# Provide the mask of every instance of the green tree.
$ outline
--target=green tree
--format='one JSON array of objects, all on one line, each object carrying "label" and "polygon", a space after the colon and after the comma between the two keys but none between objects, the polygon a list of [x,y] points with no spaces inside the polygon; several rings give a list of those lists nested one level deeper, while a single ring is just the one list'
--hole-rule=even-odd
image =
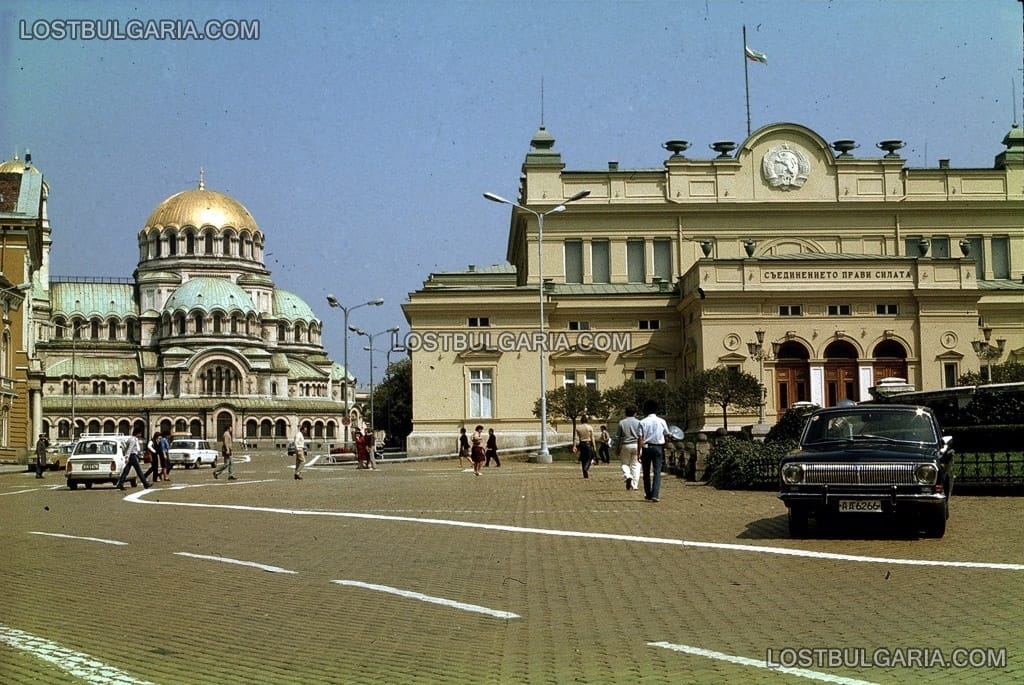
[{"label": "green tree", "polygon": [[694,401],[686,384],[672,386],[663,381],[643,381],[631,379],[620,386],[606,390],[604,394],[605,404],[610,415],[608,420],[613,421],[623,417],[626,406],[633,406],[639,413],[647,400],[653,400],[657,402],[659,410],[670,424],[680,425],[684,428],[689,428],[690,407]]},{"label": "green tree", "polygon": [[[591,385],[581,384],[573,384],[548,391],[546,395],[547,403],[548,421],[556,426],[559,419],[571,421],[573,433],[575,431],[577,418],[585,415],[598,418],[604,416],[606,412],[606,405],[604,399],[599,391]],[[541,403],[539,398],[535,403],[533,414],[539,418],[541,414]]]},{"label": "green tree", "polygon": [[761,385],[756,376],[734,369],[721,366],[705,370],[689,377],[685,382],[686,396],[702,400],[707,404],[715,404],[722,408],[723,418],[723,427],[728,431],[728,413],[729,407],[742,411],[757,409],[762,401],[763,394]]},{"label": "green tree", "polygon": [[[1024,381],[1024,363],[1016,362],[1006,362],[991,366],[992,383],[1008,383]],[[983,385],[989,383],[987,370],[983,367],[980,372],[971,371],[960,376],[957,380],[958,385]]]},{"label": "green tree", "polygon": [[403,446],[406,438],[412,431],[413,426],[412,407],[412,385],[411,360],[407,358],[392,363],[386,371],[384,380],[374,388],[374,426],[386,428],[389,444]]}]

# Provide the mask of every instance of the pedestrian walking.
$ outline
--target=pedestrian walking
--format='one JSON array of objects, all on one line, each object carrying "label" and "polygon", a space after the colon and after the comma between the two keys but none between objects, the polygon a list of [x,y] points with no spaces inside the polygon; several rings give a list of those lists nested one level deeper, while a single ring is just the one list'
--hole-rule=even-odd
[{"label": "pedestrian walking", "polygon": [[45,433],[40,433],[35,446],[35,463],[36,479],[44,478],[43,472],[47,464],[47,450],[50,444],[48,438]]},{"label": "pedestrian walking", "polygon": [[151,477],[151,482],[155,483],[161,480],[163,473],[163,468],[160,456],[159,448],[156,443],[161,432],[157,431],[153,435],[146,443],[143,451],[144,457],[144,462],[149,462],[149,467],[144,474],[148,477]]},{"label": "pedestrian walking", "polygon": [[126,460],[116,486],[118,490],[124,490],[124,482],[128,475],[130,470],[134,469],[138,476],[144,488],[148,489],[150,485],[143,472],[140,463],[140,456],[141,448],[139,439],[142,433],[141,429],[136,429],[128,440]]},{"label": "pedestrian walking", "polygon": [[371,427],[364,436],[365,447],[366,451],[367,467],[371,470],[376,470],[375,445],[375,437],[374,432]]},{"label": "pedestrian walking", "polygon": [[154,442],[158,452],[160,466],[162,470],[162,476],[164,481],[170,482],[170,472],[174,466],[170,461],[168,436],[170,435],[169,431],[158,432]]},{"label": "pedestrian walking", "polygon": [[354,437],[353,438],[356,447],[357,465],[357,469],[364,469],[368,468],[368,463],[366,443],[366,437],[360,428],[355,428],[353,433]]},{"label": "pedestrian walking", "polygon": [[478,476],[482,475],[482,465],[485,459],[485,440],[483,432],[484,428],[482,425],[477,425],[471,440],[472,445],[471,450],[471,458],[473,465],[474,474]]},{"label": "pedestrian walking", "polygon": [[607,465],[610,461],[610,451],[611,437],[606,425],[601,425],[600,429],[598,453],[598,460]]},{"label": "pedestrian walking", "polygon": [[223,433],[221,441],[221,451],[223,464],[212,472],[215,479],[219,478],[219,475],[226,469],[228,473],[228,480],[236,480],[233,470],[233,440],[232,427],[229,425]]},{"label": "pedestrian walking", "polygon": [[625,418],[619,421],[615,454],[619,457],[624,480],[627,490],[631,491],[639,488],[640,476],[639,449],[642,445],[642,438],[640,421],[635,417],[636,408],[628,405],[625,409]]},{"label": "pedestrian walking", "polygon": [[457,448],[459,457],[459,463],[460,469],[462,468],[464,459],[471,459],[471,447],[467,432],[465,427],[460,428],[460,433],[457,444]]},{"label": "pedestrian walking", "polygon": [[644,404],[645,418],[640,421],[643,440],[641,452],[641,459],[645,499],[652,502],[659,502],[661,475],[664,462],[664,451],[666,443],[670,436],[667,422],[657,415],[657,402],[653,400],[647,400]]},{"label": "pedestrian walking", "polygon": [[300,480],[303,478],[301,474],[305,464],[306,440],[305,432],[307,429],[303,426],[298,429],[295,435],[294,441],[295,451],[295,469],[294,478]]},{"label": "pedestrian walking", "polygon": [[581,463],[583,479],[589,479],[589,471],[595,455],[594,444],[594,429],[589,425],[588,418],[585,414],[581,420],[576,429],[573,452],[579,454],[578,459]]},{"label": "pedestrian walking", "polygon": [[495,462],[496,468],[501,466],[498,455],[496,437],[493,428],[488,430],[488,436],[486,446],[486,460],[484,466],[489,468],[492,458]]}]

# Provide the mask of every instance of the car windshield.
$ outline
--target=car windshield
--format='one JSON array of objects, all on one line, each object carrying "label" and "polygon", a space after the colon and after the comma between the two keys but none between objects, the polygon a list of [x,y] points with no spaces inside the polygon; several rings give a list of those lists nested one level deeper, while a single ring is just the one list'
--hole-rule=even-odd
[{"label": "car windshield", "polygon": [[170,449],[191,449],[195,447],[194,441],[180,440],[173,441],[170,446]]},{"label": "car windshield", "polygon": [[914,408],[881,411],[866,408],[838,413],[822,413],[811,417],[804,437],[804,444],[840,441],[875,440],[894,442],[934,443],[937,439],[932,420],[924,410]]}]

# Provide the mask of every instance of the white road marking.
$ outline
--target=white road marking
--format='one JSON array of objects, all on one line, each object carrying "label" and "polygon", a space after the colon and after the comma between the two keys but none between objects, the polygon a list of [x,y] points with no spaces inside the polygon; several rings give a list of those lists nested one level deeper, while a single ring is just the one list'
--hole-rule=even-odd
[{"label": "white road marking", "polygon": [[285,514],[289,515],[346,518],[441,525],[516,533],[607,540],[753,553],[758,553],[807,558],[897,565],[1020,571],[1024,571],[1024,564],[877,557],[824,552],[780,547],[699,541],[631,535],[523,527],[452,520],[336,511],[292,509],[236,505],[161,501],[153,502],[143,499],[152,489],[134,493],[124,499],[146,504]]},{"label": "white road marking", "polygon": [[697,656],[720,660],[741,665],[761,668],[773,671],[820,681],[845,685],[875,685],[870,681],[866,681],[798,668],[768,665],[764,660],[758,660],[695,647],[664,642],[648,642],[648,646],[664,648]]},{"label": "white road marking", "polygon": [[110,545],[125,546],[130,544],[126,542],[99,538],[91,537],[67,535],[67,534],[52,533],[37,531],[29,531],[29,534],[68,539],[96,542]]},{"label": "white road marking", "polygon": [[86,654],[72,650],[52,641],[0,624],[0,642],[29,653],[38,658],[48,662],[88,683],[132,685],[153,685],[148,681],[140,680],[112,666],[103,663]]},{"label": "white road marking", "polygon": [[513,619],[521,617],[514,613],[492,609],[485,607],[427,595],[417,592],[400,589],[388,586],[368,583],[352,580],[333,580],[332,583],[348,586],[359,587],[378,591],[458,609],[483,614],[497,618],[506,619]]},{"label": "white road marking", "polygon": [[220,562],[251,567],[274,573],[297,574],[296,571],[289,570],[274,566],[266,565],[255,562],[243,561],[219,556],[195,554],[184,552],[174,552],[175,555]]}]

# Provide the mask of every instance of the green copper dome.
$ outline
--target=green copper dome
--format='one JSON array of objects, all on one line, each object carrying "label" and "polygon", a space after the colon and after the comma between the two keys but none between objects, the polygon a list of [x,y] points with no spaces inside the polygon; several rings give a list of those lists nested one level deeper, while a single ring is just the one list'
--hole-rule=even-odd
[{"label": "green copper dome", "polygon": [[273,314],[289,321],[313,321],[317,320],[315,315],[307,303],[294,294],[277,288],[274,292],[273,307]]},{"label": "green copper dome", "polygon": [[218,309],[226,312],[241,311],[247,314],[256,311],[250,296],[238,286],[229,280],[217,278],[199,277],[190,280],[178,287],[167,301],[163,311],[169,312],[182,311],[188,312],[197,309],[209,312]]}]

